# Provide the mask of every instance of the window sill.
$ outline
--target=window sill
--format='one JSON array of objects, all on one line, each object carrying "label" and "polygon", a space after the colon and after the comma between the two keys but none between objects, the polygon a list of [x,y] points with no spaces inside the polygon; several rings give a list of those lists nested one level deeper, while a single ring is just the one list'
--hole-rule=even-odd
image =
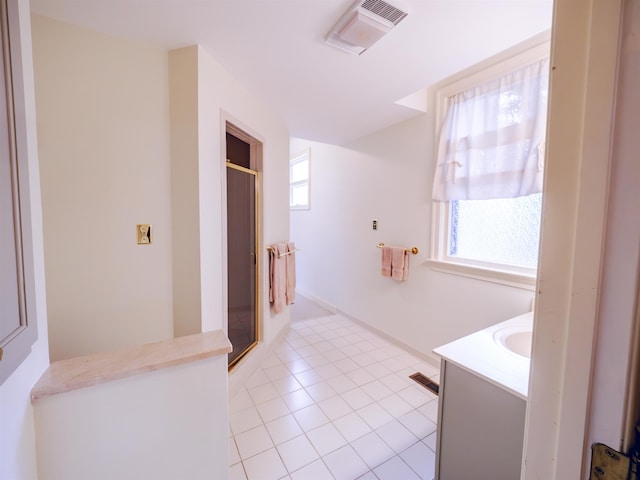
[{"label": "window sill", "polygon": [[432,269],[436,271],[475,279],[509,286],[527,290],[534,291],[536,287],[536,276],[530,275],[523,273],[518,273],[501,270],[444,261],[429,259],[426,264]]}]

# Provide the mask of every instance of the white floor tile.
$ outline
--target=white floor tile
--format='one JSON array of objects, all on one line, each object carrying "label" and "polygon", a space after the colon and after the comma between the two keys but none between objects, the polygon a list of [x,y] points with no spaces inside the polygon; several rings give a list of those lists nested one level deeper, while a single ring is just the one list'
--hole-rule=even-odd
[{"label": "white floor tile", "polygon": [[271,381],[288,376],[290,373],[289,369],[284,365],[277,366],[268,368],[264,368],[265,375],[267,376],[270,381]]},{"label": "white floor tile", "polygon": [[232,432],[236,435],[256,427],[263,423],[258,411],[255,407],[253,407],[231,414],[229,418],[229,421]]},{"label": "white floor tile", "polygon": [[419,476],[398,456],[394,456],[389,460],[373,470],[376,476],[381,480],[421,480]]},{"label": "white floor tile", "polygon": [[299,373],[308,370],[312,368],[303,358],[299,358],[285,364],[292,374]]},{"label": "white floor tile", "polygon": [[362,390],[375,400],[378,401],[394,393],[381,382],[377,380],[375,380],[362,386]]},{"label": "white floor tile", "polygon": [[414,472],[418,474],[422,480],[432,480],[435,474],[435,455],[433,451],[428,448],[423,442],[418,442],[401,453],[400,456]]},{"label": "white floor tile", "polygon": [[436,452],[437,438],[437,432],[435,432],[423,439],[423,443],[428,447],[434,452]]},{"label": "white floor tile", "polygon": [[262,425],[255,428],[235,436],[236,442],[240,456],[243,460],[269,449],[274,446],[272,441],[265,427]]},{"label": "white floor tile", "polygon": [[375,376],[368,372],[363,368],[359,368],[352,371],[346,373],[347,377],[353,381],[357,386],[362,386],[377,379]]},{"label": "white floor tile", "polygon": [[360,368],[358,364],[351,359],[347,357],[342,359],[334,362],[337,368],[339,368],[342,372],[346,374],[346,373],[351,372]]},{"label": "white floor tile", "polygon": [[417,410],[413,410],[397,419],[420,440],[421,440],[436,431],[436,424],[428,419]]},{"label": "white floor tile", "polygon": [[242,463],[237,463],[229,468],[229,480],[247,480],[247,479],[244,468]]},{"label": "white floor tile", "polygon": [[308,465],[292,473],[291,476],[292,480],[334,480],[334,478],[322,460],[316,460]]},{"label": "white floor tile", "polygon": [[355,411],[369,404],[373,403],[373,399],[368,395],[359,387],[352,390],[345,392],[342,397]]},{"label": "white floor tile", "polygon": [[403,426],[401,423],[394,419],[376,430],[376,432],[396,453],[400,453],[418,441],[417,437]]},{"label": "white floor tile", "polygon": [[403,389],[411,385],[412,384],[408,382],[414,382],[406,377],[406,379],[397,375],[392,373],[381,378],[380,381],[393,391],[398,392]]},{"label": "white floor tile", "polygon": [[437,368],[425,363],[359,325],[338,315],[318,313],[318,307],[310,302],[305,306],[304,300],[294,304],[296,315],[307,315],[306,319],[297,320],[293,312],[291,329],[284,340],[275,346],[242,390],[230,401],[229,442],[230,480],[419,480],[432,480],[434,473],[438,398],[407,377],[419,370],[434,380],[438,375]]},{"label": "white floor tile", "polygon": [[323,456],[347,444],[346,440],[332,423],[329,423],[308,432],[307,431],[307,436],[320,456]]},{"label": "white floor tile", "polygon": [[229,402],[229,413],[232,414],[237,412],[254,406],[253,402],[246,389],[242,389],[242,390],[232,398]]},{"label": "white floor tile", "polygon": [[434,397],[425,388],[421,387],[410,386],[398,392],[398,395],[410,404],[415,408],[417,408],[427,403],[432,401]]},{"label": "white floor tile", "polygon": [[319,458],[318,454],[306,436],[302,435],[281,444],[276,447],[288,471],[292,472],[301,468]]},{"label": "white floor tile", "polygon": [[294,375],[298,381],[303,387],[307,387],[311,385],[316,384],[323,381],[323,378],[313,370],[308,370]]},{"label": "white floor tile", "polygon": [[351,445],[370,468],[374,468],[383,463],[396,454],[375,432],[372,432],[352,442]]},{"label": "white floor tile", "polygon": [[297,390],[284,396],[283,399],[291,411],[296,411],[306,407],[315,403],[313,400],[304,389],[300,389],[302,390]]},{"label": "white floor tile", "polygon": [[424,415],[428,419],[437,424],[438,418],[438,399],[432,401],[418,408],[418,411]]},{"label": "white floor tile", "polygon": [[245,471],[246,471],[248,480],[270,480],[279,479],[287,475],[287,471],[278,453],[274,447],[244,461]]},{"label": "white floor tile", "polygon": [[354,411],[346,401],[340,396],[334,396],[334,397],[324,400],[318,403],[320,407],[330,420],[335,420],[348,414]]},{"label": "white floor tile", "polygon": [[275,388],[279,395],[285,395],[292,392],[302,389],[302,385],[300,385],[293,375],[289,375],[289,376],[278,379],[271,382],[274,388]]},{"label": "white floor tile", "polygon": [[279,395],[277,391],[270,382],[256,387],[249,388],[248,392],[251,397],[256,405],[273,399],[278,397]]},{"label": "white floor tile", "polygon": [[248,388],[256,387],[257,386],[262,385],[269,382],[269,380],[264,373],[263,368],[258,368],[251,376],[247,381],[245,385]]},{"label": "white floor tile", "polygon": [[358,478],[357,480],[378,480],[378,479],[373,472],[367,472],[366,474]]},{"label": "white floor tile", "polygon": [[378,404],[381,406],[390,414],[395,418],[397,418],[413,410],[413,407],[408,403],[395,394],[393,394],[378,401]]},{"label": "white floor tile", "polygon": [[266,424],[267,431],[276,445],[280,444],[295,437],[304,434],[294,417],[290,414]]},{"label": "white floor tile", "polygon": [[[365,473],[370,469],[367,466],[351,446],[347,445],[325,456],[323,459],[336,480],[352,480],[357,478]],[[398,477],[394,480],[398,480],[402,477]]]},{"label": "white floor tile", "polygon": [[309,395],[313,398],[315,402],[321,402],[321,401],[332,397],[336,395],[335,390],[327,383],[323,381],[307,387],[305,389]]},{"label": "white floor tile", "polygon": [[357,413],[353,412],[333,421],[334,425],[350,443],[373,430],[369,426]]},{"label": "white floor tile", "polygon": [[256,407],[264,423],[266,423],[286,415],[290,413],[290,412],[286,404],[280,397],[274,399],[260,404]]},{"label": "white floor tile", "polygon": [[339,394],[344,393],[357,387],[357,385],[349,378],[338,370],[340,375],[333,377],[326,380],[329,385]]},{"label": "white floor tile", "polygon": [[367,423],[374,430],[394,420],[392,416],[377,403],[373,403],[357,410],[356,411]]},{"label": "white floor tile", "polygon": [[329,422],[329,418],[323,412],[318,405],[314,404],[294,412],[293,414],[299,424],[305,432],[307,432],[316,428]]},{"label": "white floor tile", "polygon": [[229,440],[229,465],[234,465],[240,462],[241,460],[235,441],[235,440],[232,436]]}]

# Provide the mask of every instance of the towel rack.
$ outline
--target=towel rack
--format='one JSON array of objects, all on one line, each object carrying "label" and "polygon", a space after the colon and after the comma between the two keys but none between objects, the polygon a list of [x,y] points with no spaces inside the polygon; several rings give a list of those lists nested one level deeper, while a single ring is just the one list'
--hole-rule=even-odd
[{"label": "towel rack", "polygon": [[[410,253],[414,254],[412,255],[416,255],[419,253],[419,249],[418,248],[414,246],[415,247],[405,249],[405,252]],[[377,246],[377,248],[381,248],[385,246],[384,243],[379,243]]]},{"label": "towel rack", "polygon": [[[278,253],[278,258],[295,253],[301,250],[300,248],[296,248],[292,251],[287,252],[279,254]],[[270,251],[275,251],[275,249],[271,246],[267,246],[266,249]]]}]

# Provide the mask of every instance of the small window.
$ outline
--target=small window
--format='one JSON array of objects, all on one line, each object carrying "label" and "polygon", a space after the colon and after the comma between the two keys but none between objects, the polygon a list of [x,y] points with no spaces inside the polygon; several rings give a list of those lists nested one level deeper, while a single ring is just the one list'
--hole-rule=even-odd
[{"label": "small window", "polygon": [[[534,288],[537,268],[542,205],[541,185],[544,155],[544,138],[548,74],[546,68],[549,47],[546,43],[444,86],[438,93],[438,124],[442,126],[434,186],[431,265],[436,270],[527,288]],[[526,81],[527,89],[515,96],[512,90],[494,90],[493,84],[505,85],[504,77],[511,78],[512,72],[531,68],[534,64],[544,66],[536,70],[538,77]],[[464,104],[462,113],[452,112],[453,101]],[[522,116],[521,104],[528,104],[527,117]],[[468,105],[477,95],[482,95],[472,109]],[[508,164],[512,156],[522,163]],[[517,132],[513,131],[514,125],[522,125]],[[523,82],[518,77],[516,87]],[[526,102],[521,101],[526,94]]]},{"label": "small window", "polygon": [[310,209],[310,150],[308,149],[293,157],[290,162],[290,208],[294,210]]}]

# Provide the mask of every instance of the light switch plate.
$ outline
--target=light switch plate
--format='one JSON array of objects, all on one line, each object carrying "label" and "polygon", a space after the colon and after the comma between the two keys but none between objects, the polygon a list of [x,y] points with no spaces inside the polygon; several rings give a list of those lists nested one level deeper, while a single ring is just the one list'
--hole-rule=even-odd
[{"label": "light switch plate", "polygon": [[137,244],[142,245],[147,245],[152,243],[152,228],[151,224],[139,224],[136,226],[137,236]]}]

